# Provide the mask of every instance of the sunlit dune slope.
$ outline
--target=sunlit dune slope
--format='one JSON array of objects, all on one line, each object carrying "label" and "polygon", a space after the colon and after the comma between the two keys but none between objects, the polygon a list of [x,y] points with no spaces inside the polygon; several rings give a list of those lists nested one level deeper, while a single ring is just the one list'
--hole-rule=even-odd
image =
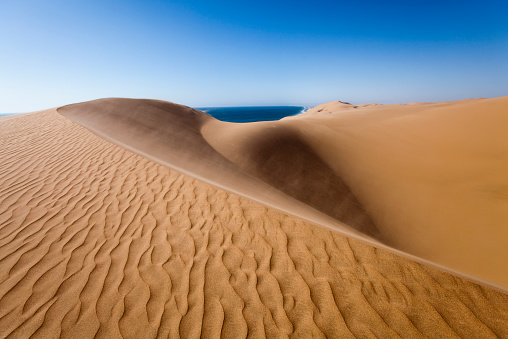
[{"label": "sunlit dune slope", "polygon": [[[508,157],[508,97],[490,99],[474,99],[452,102],[360,107],[331,114],[302,117],[301,129],[306,129],[316,152],[329,162],[358,198],[381,232],[394,247],[443,265],[502,285],[505,290],[508,285]],[[326,104],[316,110],[326,108]]]}]

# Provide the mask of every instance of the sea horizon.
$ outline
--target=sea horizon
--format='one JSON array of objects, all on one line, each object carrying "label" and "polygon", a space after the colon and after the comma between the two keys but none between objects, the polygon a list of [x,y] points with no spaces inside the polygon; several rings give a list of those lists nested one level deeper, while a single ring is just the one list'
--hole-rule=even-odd
[{"label": "sea horizon", "polygon": [[302,106],[234,106],[230,107],[197,107],[195,108],[208,114],[219,120],[237,123],[243,123],[261,121],[275,121],[290,116],[297,116],[307,111],[310,107]]}]

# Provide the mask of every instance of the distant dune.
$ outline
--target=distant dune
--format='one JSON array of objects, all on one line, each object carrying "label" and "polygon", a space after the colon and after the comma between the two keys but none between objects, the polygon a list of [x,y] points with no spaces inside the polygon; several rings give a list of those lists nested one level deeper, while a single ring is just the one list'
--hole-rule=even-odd
[{"label": "distant dune", "polygon": [[192,108],[156,100],[102,99],[19,116],[0,118],[0,337],[144,337],[342,337],[508,337],[508,211],[508,97],[453,102],[406,105],[354,105],[338,102],[321,105],[302,115],[273,122],[238,124],[222,122]]}]

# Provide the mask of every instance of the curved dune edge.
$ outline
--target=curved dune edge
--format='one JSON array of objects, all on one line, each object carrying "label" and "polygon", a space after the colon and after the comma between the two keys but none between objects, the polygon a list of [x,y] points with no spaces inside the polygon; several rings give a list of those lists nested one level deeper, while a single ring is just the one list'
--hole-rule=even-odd
[{"label": "curved dune edge", "polygon": [[[243,170],[239,166],[222,154],[207,141],[202,131],[209,123],[217,120],[203,112],[184,106],[156,100],[110,98],[69,105],[56,109],[59,113],[85,127],[101,137],[157,162],[199,179],[269,206],[274,206],[279,209],[296,215],[304,219],[310,216],[314,222],[337,229],[349,235],[375,240],[357,229],[372,227],[370,219],[356,201],[347,201],[355,198],[347,192],[339,196],[344,198],[338,213],[343,213],[347,220],[347,225],[328,215],[321,213],[309,205],[290,196],[253,174]],[[339,187],[345,191],[346,187]]]},{"label": "curved dune edge", "polygon": [[[490,128],[482,138],[498,138],[505,132],[495,126],[505,126],[506,98],[406,105],[366,105],[358,107],[340,103],[339,114],[322,114],[317,107],[301,117],[272,122],[237,124],[220,122],[203,113],[184,106],[154,100],[104,99],[61,107],[59,112],[105,138],[160,163],[213,184],[316,224],[330,228],[374,245],[435,266],[466,278],[508,292],[507,231],[502,224],[506,210],[495,210],[497,219],[483,216],[487,223],[480,231],[467,221],[467,212],[452,204],[455,197],[446,192],[451,214],[462,218],[456,220],[431,213],[436,204],[420,199],[422,173],[409,178],[401,172],[408,169],[413,176],[421,162],[420,155],[434,148],[458,147],[459,151],[471,146],[461,139],[471,126],[483,122]],[[424,172],[438,168],[434,177],[424,178],[423,199],[432,200],[444,193],[438,189],[427,193],[425,184],[439,179],[445,188],[447,180],[455,180],[451,175],[464,172],[471,176],[489,172],[484,168],[469,170],[467,165],[477,166],[475,160],[486,161],[480,156],[457,165],[453,164],[440,154],[423,165]],[[493,166],[500,182],[486,184],[486,190],[502,187],[506,176],[501,159]],[[413,216],[403,211],[396,216],[386,211],[407,208],[411,212],[415,205],[428,204],[426,211],[415,210]],[[503,143],[486,141],[485,150],[498,154],[503,151]],[[441,129],[441,139],[425,139],[426,131]],[[340,187],[330,198],[323,196],[323,187]],[[399,178],[390,178],[391,172],[398,173],[406,187],[401,187]],[[298,192],[300,185],[310,181],[311,185]],[[340,201],[338,212],[329,201]],[[288,162],[304,153],[302,157],[288,166]],[[297,183],[291,187],[285,187],[285,181]],[[413,186],[417,189],[413,196],[406,195],[412,191]],[[416,154],[407,144],[420,150]],[[434,129],[420,128],[426,124]],[[436,146],[427,147],[431,140]],[[488,207],[490,200],[481,203]],[[379,153],[368,151],[377,148]],[[455,123],[462,118],[462,125]],[[470,213],[475,207],[469,205]]]},{"label": "curved dune edge", "polygon": [[0,121],[0,328],[0,337],[104,338],[141,337],[147,338],[242,337],[392,337],[422,338],[437,337],[491,338],[508,336],[508,296],[333,232],[309,224],[174,171],[106,141],[52,110]]}]

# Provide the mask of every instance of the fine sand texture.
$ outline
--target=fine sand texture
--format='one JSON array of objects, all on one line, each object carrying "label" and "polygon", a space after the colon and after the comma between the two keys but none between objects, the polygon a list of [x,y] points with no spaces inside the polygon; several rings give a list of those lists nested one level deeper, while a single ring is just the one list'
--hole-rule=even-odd
[{"label": "fine sand texture", "polygon": [[[257,132],[257,125],[245,125],[245,134],[229,129],[231,125],[218,122],[198,113],[198,118],[170,116],[179,131],[192,130],[194,135],[184,133],[168,139],[167,146],[134,147],[132,142],[163,135],[162,129],[135,127],[141,134],[110,143],[116,129],[120,131],[140,123],[126,113],[124,125],[103,124],[109,131],[99,132],[91,109],[88,118],[83,110],[81,124],[93,130],[95,134],[64,116],[78,120],[78,112],[50,110],[0,119],[0,337],[131,338],[177,338],[312,337],[349,338],[508,337],[508,295],[372,246],[365,242],[388,243],[374,217],[368,217],[363,200],[334,168],[332,162],[313,152],[314,144],[307,139],[295,138],[298,128],[291,125],[280,140],[275,134],[265,133],[275,144],[279,143],[292,152],[303,149],[297,173],[307,176],[306,159],[315,159],[309,174],[318,174],[339,186],[328,194],[342,203],[341,209],[317,204],[315,193],[298,191],[303,179],[283,170],[270,178],[270,172],[252,165],[255,159],[262,160],[275,172],[278,163],[262,151],[283,155],[256,138],[248,138],[262,144],[218,142],[220,136],[235,138]],[[135,101],[104,101],[119,112],[136,111]],[[327,226],[319,227],[265,206],[272,205],[279,209],[302,208],[291,213]],[[181,173],[185,171],[229,189],[223,190]],[[183,114],[188,108],[155,101],[159,105]],[[325,119],[325,115],[302,116],[301,120]],[[168,129],[171,124],[155,118],[155,124]],[[161,163],[172,163],[179,172],[152,161],[148,157]],[[322,189],[319,183],[308,183],[307,190]],[[290,184],[279,178],[286,175],[300,184]],[[251,188],[253,198],[247,199],[229,191],[248,196]],[[254,159],[245,156],[248,151],[255,155]]]}]

